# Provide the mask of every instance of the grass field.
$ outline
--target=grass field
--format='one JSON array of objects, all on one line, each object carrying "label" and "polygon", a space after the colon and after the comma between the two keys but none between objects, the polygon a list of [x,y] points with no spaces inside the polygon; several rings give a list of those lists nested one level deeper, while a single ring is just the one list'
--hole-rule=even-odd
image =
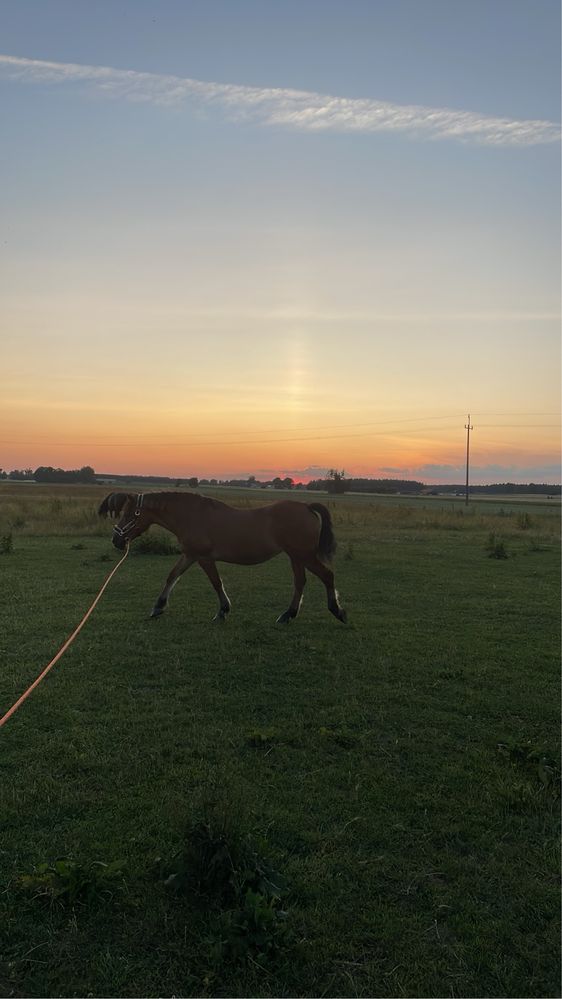
[{"label": "grass field", "polygon": [[[322,584],[310,578],[299,618],[287,627],[273,623],[291,595],[291,570],[283,556],[258,568],[222,567],[233,610],[225,625],[212,624],[216,595],[197,566],[181,580],[162,619],[147,616],[174,559],[173,554],[130,555],[72,648],[0,733],[0,995],[11,996],[559,996],[559,981],[559,508],[506,502],[461,504],[345,497],[330,501],[339,544],[335,577],[350,624],[342,626],[326,612]],[[0,716],[59,649],[119,557],[94,509],[108,488],[2,484],[0,488]],[[232,503],[264,503],[274,495],[232,493]]]}]

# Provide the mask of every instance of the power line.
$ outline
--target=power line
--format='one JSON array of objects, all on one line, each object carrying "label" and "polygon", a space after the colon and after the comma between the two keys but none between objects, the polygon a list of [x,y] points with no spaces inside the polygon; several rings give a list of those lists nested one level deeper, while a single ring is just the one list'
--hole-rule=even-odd
[{"label": "power line", "polygon": [[[299,427],[282,427],[245,431],[221,431],[223,437],[231,437],[240,436],[248,433],[252,435],[273,434],[315,429],[322,430],[336,430],[353,429],[357,427],[391,427],[395,424],[417,423],[420,417],[413,417],[379,421],[369,421],[347,424],[327,424],[321,428]],[[179,446],[183,444],[197,443],[198,439],[208,437],[205,433],[183,435],[179,439],[170,440],[174,435],[155,435],[145,434],[116,441],[114,436],[105,435],[99,436],[88,446],[126,446],[149,441],[162,442],[169,440],[168,446]],[[50,441],[48,437],[32,441],[14,440],[0,440],[2,444],[21,444],[38,446],[44,443],[54,446],[69,446],[76,442],[70,441]],[[558,428],[560,424],[501,424],[479,424],[480,427],[491,428],[524,428],[531,429]],[[515,416],[524,417],[555,416],[560,414],[554,413],[482,413],[481,416]],[[439,416],[425,416],[424,422],[461,419],[461,414],[451,414]],[[300,440],[328,439],[323,437],[307,437],[300,438],[270,439],[262,443],[270,443]],[[227,440],[213,441],[202,440],[201,447],[210,444],[229,444]],[[416,432],[426,432],[434,428],[417,428]],[[235,443],[260,443],[256,440],[248,441],[232,442]],[[363,435],[339,435],[342,436],[368,436],[372,434],[368,433]],[[454,426],[442,429],[455,429]],[[78,443],[89,443],[82,440]]]},{"label": "power line", "polygon": [[[342,429],[353,429],[357,427],[372,426],[388,426],[400,423],[416,423],[420,420],[418,416],[411,418],[400,418],[389,420],[364,422],[348,424],[327,424],[320,428],[302,427],[275,427],[257,430],[221,431],[224,437],[238,436],[250,433],[251,435],[270,433],[279,433],[317,430]],[[168,434],[164,435],[144,434],[137,437],[127,436],[129,441],[163,440],[175,435]],[[449,415],[424,417],[425,421],[451,420],[462,419],[461,413]],[[203,437],[208,437],[207,433],[182,435],[182,440],[186,442]],[[116,435],[103,435],[96,437],[97,441],[110,442]],[[173,443],[181,443],[180,440]]]},{"label": "power line", "polygon": [[479,416],[490,416],[499,417],[512,416],[523,417],[536,416],[534,417],[558,416],[562,415],[560,412],[542,412],[538,413],[534,412],[511,412],[507,413],[483,412]]},{"label": "power line", "polygon": [[560,424],[479,424],[480,427],[491,428],[504,428],[508,429],[517,428],[529,428],[533,429],[552,428],[560,428]]},{"label": "power line", "polygon": [[[409,437],[415,434],[454,432],[457,427],[448,427],[437,430],[433,428],[416,428],[408,431],[392,430],[379,432],[375,431],[353,434],[336,434],[270,438],[264,439],[250,439],[231,441],[222,440],[157,442],[157,447],[195,447],[265,445],[292,442],[301,442],[346,439],[354,438],[395,437]],[[66,447],[79,445],[85,447],[107,448],[137,447],[139,442],[127,440],[119,442],[90,442],[82,440],[78,441],[26,441],[0,440],[0,444],[35,446],[49,446]]]},{"label": "power line", "polygon": [[[124,448],[135,447],[140,443],[150,441],[160,447],[182,447],[239,446],[356,438],[383,437],[400,437],[423,433],[444,433],[456,430],[456,425],[445,427],[419,427],[408,430],[395,430],[390,427],[399,420],[369,424],[360,424],[340,425],[337,429],[342,429],[346,426],[389,426],[388,430],[345,434],[326,434],[258,439],[228,440],[195,440],[188,437],[172,440],[156,437],[128,438],[120,441],[104,440],[89,441],[84,439],[77,441],[52,441],[47,438],[40,440],[0,440],[3,445],[66,447],[76,446],[101,448],[108,447]],[[535,429],[558,428],[558,424],[480,424],[481,428],[514,429]],[[451,417],[432,417],[428,419],[450,419]],[[260,433],[276,431],[256,431],[251,433]],[[400,422],[416,422],[412,419]],[[205,435],[194,435],[200,437]]]},{"label": "power line", "polygon": [[[195,447],[265,445],[292,442],[303,442],[357,438],[386,437],[406,437],[414,434],[450,431],[455,431],[453,426],[436,431],[432,428],[418,428],[407,431],[387,431],[352,434],[335,434],[259,439],[250,439],[230,441],[220,440],[155,442],[154,446],[165,448],[185,447],[190,448]],[[78,441],[26,441],[0,440],[0,444],[10,445],[71,447],[75,446],[105,448],[119,448],[138,447],[141,441],[103,442],[89,442],[82,439]]]}]

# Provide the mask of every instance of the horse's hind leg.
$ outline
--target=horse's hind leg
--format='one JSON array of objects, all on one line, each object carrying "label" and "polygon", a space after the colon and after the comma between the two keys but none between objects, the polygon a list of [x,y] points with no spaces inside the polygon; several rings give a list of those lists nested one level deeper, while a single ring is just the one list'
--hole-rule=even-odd
[{"label": "horse's hind leg", "polygon": [[337,591],[334,584],[334,575],[332,570],[321,562],[315,555],[306,560],[305,564],[307,569],[316,575],[324,584],[326,588],[328,603],[328,609],[335,617],[343,623],[346,623],[347,617],[345,610],[340,606]]},{"label": "horse's hind leg", "polygon": [[303,563],[291,557],[291,561],[294,577],[294,590],[291,602],[287,610],[279,616],[276,623],[287,623],[297,616],[301,605],[303,592],[306,581],[306,577]]},{"label": "horse's hind leg", "polygon": [[182,574],[193,564],[194,560],[183,553],[182,555],[169,574],[166,581],[165,585],[151,611],[151,617],[157,617],[161,615],[167,607],[169,595]]},{"label": "horse's hind leg", "polygon": [[213,620],[224,621],[231,608],[229,599],[224,589],[223,583],[214,561],[210,559],[200,559],[198,563],[207,575],[217,594],[219,599],[219,610]]}]

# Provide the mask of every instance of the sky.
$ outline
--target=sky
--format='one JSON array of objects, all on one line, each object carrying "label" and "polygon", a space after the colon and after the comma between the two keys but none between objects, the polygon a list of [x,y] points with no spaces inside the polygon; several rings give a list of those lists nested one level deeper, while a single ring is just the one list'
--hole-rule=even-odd
[{"label": "sky", "polygon": [[304,481],[335,467],[355,476],[415,478],[428,482],[464,482],[466,422],[471,419],[471,481],[560,482],[560,7],[554,0],[99,0],[2,0],[0,11],[0,323],[1,336],[0,467],[93,466],[96,471],[224,478],[289,476]]}]

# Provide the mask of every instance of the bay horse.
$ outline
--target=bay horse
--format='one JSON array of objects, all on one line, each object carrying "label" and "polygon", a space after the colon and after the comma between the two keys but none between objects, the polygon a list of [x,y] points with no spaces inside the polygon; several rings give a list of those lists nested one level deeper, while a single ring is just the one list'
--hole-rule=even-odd
[{"label": "bay horse", "polygon": [[151,617],[158,617],[165,611],[172,590],[183,573],[196,562],[205,572],[218,595],[219,609],[214,620],[224,621],[231,605],[216,565],[217,561],[241,565],[251,565],[263,563],[283,552],[289,556],[294,576],[294,591],[288,608],[277,619],[277,623],[287,623],[298,615],[306,579],[306,568],[325,584],[329,611],[342,623],[347,622],[346,613],[340,605],[334,583],[334,574],[329,564],[336,547],[330,512],[324,504],[285,500],[252,509],[237,509],[215,499],[196,494],[168,492],[155,492],[145,494],[111,493],[101,503],[98,512],[101,517],[121,518],[113,529],[112,542],[117,549],[123,550],[127,544],[144,533],[153,524],[161,525],[177,537],[182,552],[181,556],[170,572],[151,612]]}]

